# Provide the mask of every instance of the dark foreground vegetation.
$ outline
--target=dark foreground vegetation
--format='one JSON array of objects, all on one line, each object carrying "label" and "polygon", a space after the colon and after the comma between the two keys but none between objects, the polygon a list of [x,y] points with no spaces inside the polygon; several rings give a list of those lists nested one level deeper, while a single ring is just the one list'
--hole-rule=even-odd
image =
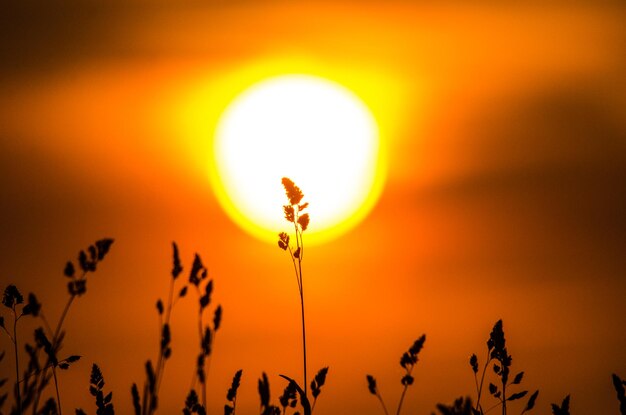
[{"label": "dark foreground vegetation", "polygon": [[[63,324],[74,302],[86,294],[88,278],[107,255],[113,243],[113,239],[102,239],[79,253],[77,260],[68,262],[64,270],[67,281],[68,299],[56,325],[52,325],[45,313],[45,309],[33,292],[24,297],[15,285],[5,287],[2,299],[3,309],[0,326],[10,345],[9,350],[0,351],[0,359],[14,358],[15,371],[13,379],[0,378],[0,414],[62,415],[61,398],[58,387],[62,372],[68,370],[81,359],[81,355],[64,355],[60,353],[65,336]],[[206,414],[206,388],[207,368],[215,335],[221,326],[222,306],[211,307],[213,284],[199,255],[195,255],[189,272],[182,278],[183,268],[177,246],[174,242],[170,287],[165,301],[160,299],[155,303],[161,330],[158,359],[145,361],[145,380],[129,385],[135,415],[155,414],[159,406],[159,391],[168,360],[172,354],[170,320],[172,311],[179,299],[194,294],[198,305],[198,345],[195,382],[181,406],[182,414]],[[526,414],[535,408],[539,393],[538,389],[531,393],[522,387],[524,371],[513,371],[512,358],[507,349],[502,320],[495,323],[486,344],[485,358],[479,359],[474,353],[469,360],[469,369],[473,374],[476,386],[475,398],[465,397],[457,398],[451,405],[437,404],[436,409],[440,415]],[[287,383],[277,402],[272,402],[268,377],[264,372],[258,380],[261,415],[312,414],[330,368],[325,367],[318,371],[309,385],[307,393],[292,377],[281,375]],[[419,353],[425,344],[426,336],[422,335],[400,356],[400,364],[405,372],[400,381],[400,399],[391,413],[379,391],[375,377],[367,374],[365,386],[374,397],[372,405],[378,404],[382,413],[400,415],[405,394],[414,381],[412,373],[418,362]],[[113,415],[115,411],[111,392],[107,392],[103,372],[97,364],[89,362],[93,366],[85,390],[94,397],[94,408],[76,409],[75,414]],[[235,415],[237,410],[237,391],[244,372],[240,370],[234,374],[231,387],[226,392],[224,402],[224,415]],[[626,415],[626,381],[613,373],[612,378],[617,397],[616,414]],[[30,337],[20,331],[20,320],[33,317],[41,324]],[[561,402],[550,404],[553,415],[570,414],[570,395]],[[131,408],[124,408],[118,413],[128,413]]]},{"label": "dark foreground vegetation", "polygon": [[[61,351],[65,335],[63,325],[73,303],[86,294],[88,280],[108,254],[114,241],[108,238],[99,240],[85,250],[80,251],[75,261],[68,261],[63,272],[67,282],[68,299],[58,320],[53,326],[37,297],[31,292],[25,298],[15,285],[4,287],[0,328],[11,346],[0,352],[0,365],[7,366],[2,360],[10,356],[14,359],[15,375],[10,381],[5,370],[0,379],[0,414],[62,415],[59,386],[63,373],[81,360],[81,355],[64,355]],[[157,358],[145,361],[145,378],[128,386],[133,406],[118,411],[123,414],[148,415],[156,413],[159,407],[160,388],[172,349],[170,320],[174,307],[183,297],[193,297],[197,304],[198,351],[196,355],[194,381],[181,408],[183,414],[205,415],[207,411],[207,379],[215,336],[221,326],[223,310],[220,305],[214,306],[211,300],[214,284],[199,255],[195,253],[189,271],[185,273],[176,243],[172,243],[172,265],[169,289],[165,299],[157,299],[156,308],[161,332]],[[502,319],[495,323],[486,343],[486,351],[480,359],[475,353],[469,359],[468,377],[472,372],[475,383],[475,397],[459,397],[451,405],[437,404],[436,411],[441,415],[485,415],[492,412],[507,415],[529,413],[537,406],[539,391],[523,388],[524,372],[513,368],[513,360],[507,348]],[[302,322],[304,383],[300,384],[292,377],[282,374],[285,386],[277,402],[272,400],[268,376],[263,372],[258,380],[260,415],[312,415],[329,373],[329,367],[319,369],[311,381],[307,382],[306,340],[302,260],[304,256],[303,232],[308,228],[309,216],[304,211],[309,203],[302,203],[303,193],[290,179],[282,179],[290,203],[283,206],[285,217],[294,229],[293,240],[284,232],[279,234],[278,246],[289,253],[298,285]],[[407,390],[414,384],[413,372],[419,360],[419,354],[426,342],[426,335],[420,335],[401,356],[399,362],[404,372],[400,380],[398,404],[390,408],[379,391],[375,377],[367,373],[364,385],[372,396],[372,405],[379,405],[381,413],[401,415]],[[113,393],[107,391],[103,370],[91,361],[92,369],[85,389],[93,398],[95,407],[86,409],[77,408],[74,414],[114,415]],[[239,369],[233,376],[231,386],[224,396],[224,415],[235,415],[237,411],[237,394],[244,372]],[[612,378],[621,415],[626,415],[626,381],[613,373]],[[40,325],[30,337],[20,331],[20,320],[33,317]],[[550,407],[553,415],[570,415],[570,395],[560,403],[553,403]]]},{"label": "dark foreground vegetation", "polygon": [[[79,253],[77,261],[67,263],[64,274],[67,279],[68,298],[58,322],[52,326],[35,294],[31,293],[24,297],[15,285],[5,286],[2,301],[4,311],[0,319],[0,326],[11,348],[0,352],[0,361],[10,355],[15,361],[15,374],[11,382],[8,378],[0,378],[0,414],[24,414],[45,415],[62,414],[58,385],[63,371],[68,370],[81,359],[81,355],[64,355],[60,353],[65,336],[63,325],[74,301],[86,294],[88,278],[107,254],[113,243],[113,239],[102,239]],[[213,341],[221,323],[223,309],[219,305],[211,309],[213,283],[199,255],[195,254],[190,271],[185,278],[180,278],[183,272],[177,246],[173,243],[173,263],[171,273],[170,289],[165,300],[160,299],[155,303],[161,330],[158,359],[145,361],[145,380],[129,386],[135,415],[156,414],[159,404],[159,392],[168,359],[172,354],[170,320],[172,311],[178,300],[194,293],[198,304],[198,345],[195,382],[181,406],[182,414],[206,414],[207,395],[206,384],[208,362],[211,357]],[[522,387],[524,371],[513,371],[512,358],[507,350],[502,321],[498,320],[495,324],[486,343],[486,352],[482,361],[474,353],[468,361],[476,383],[475,399],[461,396],[450,405],[436,404],[436,410],[441,415],[526,414],[535,408],[539,393],[538,389],[531,393]],[[268,377],[264,372],[258,381],[261,415],[312,415],[330,369],[326,367],[318,371],[310,383],[308,394],[292,377],[281,375],[287,383],[277,402],[272,402]],[[400,381],[400,397],[397,405],[391,413],[378,389],[376,379],[369,374],[365,377],[367,389],[374,396],[383,414],[401,414],[405,394],[414,381],[412,373],[418,362],[418,356],[426,341],[426,336],[422,335],[400,356],[400,364],[405,372]],[[76,415],[92,413],[99,415],[113,415],[115,411],[111,392],[107,392],[103,372],[97,364],[91,363],[93,367],[85,389],[94,397],[94,408],[74,410]],[[239,369],[233,377],[231,386],[225,394],[224,415],[235,415],[237,410],[237,391],[244,372]],[[626,415],[626,381],[613,373],[612,378],[618,401],[619,414]],[[24,341],[25,335],[18,329],[22,318],[35,318],[41,324],[30,337],[31,341]],[[552,415],[570,415],[570,395],[560,403],[551,404]],[[128,413],[130,409],[125,408],[118,413]]]}]

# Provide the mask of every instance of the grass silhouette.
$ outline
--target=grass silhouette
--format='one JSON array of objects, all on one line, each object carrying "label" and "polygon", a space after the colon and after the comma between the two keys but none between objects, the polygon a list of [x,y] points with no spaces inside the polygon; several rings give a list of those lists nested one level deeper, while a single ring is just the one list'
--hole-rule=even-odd
[{"label": "grass silhouette", "polygon": [[[95,397],[96,401],[97,415],[114,415],[114,408],[112,402],[112,392],[109,392],[105,397],[103,389],[105,384],[103,375],[98,365],[94,364],[93,363],[90,378],[90,382],[89,391],[92,396]],[[76,415],[86,415],[86,413],[81,409],[76,409]]]},{"label": "grass silhouette", "polygon": [[612,378],[613,384],[617,394],[617,398],[619,402],[620,415],[626,415],[626,380],[622,380],[618,375],[612,373]]},{"label": "grass silhouette", "polygon": [[[507,415],[507,403],[524,398],[529,391],[525,390],[507,395],[507,388],[518,385],[522,382],[524,375],[523,371],[519,372],[511,379],[512,356],[507,352],[506,341],[504,335],[502,320],[498,320],[495,324],[487,342],[487,356],[480,378],[480,384],[477,379],[479,369],[479,363],[476,354],[472,354],[469,362],[472,369],[477,390],[477,398],[475,407],[472,408],[472,412],[476,415],[481,415],[500,406],[502,415]],[[497,400],[497,403],[484,411],[481,403],[486,372],[493,361],[492,370],[498,380],[499,385],[490,382],[488,388],[489,393]],[[521,414],[523,414],[533,409],[539,393],[538,389],[529,398]]]},{"label": "grass silhouette", "polygon": [[[293,379],[285,375],[280,375],[289,382],[282,395],[281,404],[288,401],[290,405],[282,405],[283,409],[282,413],[286,413],[287,406],[293,407],[297,406],[294,390],[299,395],[301,405],[305,415],[310,415],[313,411],[322,387],[324,385],[329,368],[325,367],[319,370],[310,385],[313,399],[312,405],[308,397],[307,384],[307,360],[305,315],[302,264],[304,253],[303,233],[307,230],[310,220],[308,213],[303,213],[309,203],[301,203],[304,196],[301,190],[290,178],[282,177],[282,183],[289,203],[283,206],[285,218],[288,222],[293,224],[294,234],[293,240],[286,232],[279,233],[278,247],[288,252],[292,261],[299,291],[301,310],[303,356],[303,388]],[[262,399],[267,396],[261,395],[261,383],[259,383],[259,393]],[[290,244],[295,239],[295,247]]]},{"label": "grass silhouette", "polygon": [[[54,329],[44,313],[44,308],[32,292],[25,298],[14,284],[4,287],[2,302],[4,307],[0,316],[0,327],[11,344],[15,367],[12,400],[7,390],[8,378],[0,378],[0,414],[62,415],[61,398],[58,387],[61,377],[58,372],[68,370],[82,358],[78,353],[60,357],[60,350],[66,335],[63,326],[73,303],[87,292],[87,279],[109,252],[114,240],[106,237],[80,251],[76,261],[68,261],[63,273],[68,280],[67,287],[69,296]],[[145,377],[141,389],[134,382],[131,387],[132,411],[135,415],[156,414],[159,407],[159,394],[167,363],[172,356],[171,317],[177,302],[188,296],[190,288],[197,293],[199,350],[189,392],[182,408],[183,415],[207,415],[207,384],[214,341],[222,321],[222,307],[218,305],[211,310],[211,301],[214,285],[199,255],[195,254],[187,279],[181,278],[183,268],[176,243],[172,243],[172,266],[169,289],[166,299],[157,299],[156,306],[160,326],[159,352],[155,361],[147,360],[145,364]],[[512,358],[507,349],[502,320],[497,320],[486,343],[487,351],[483,364],[474,353],[469,360],[476,388],[476,402],[467,396],[456,399],[451,405],[437,404],[435,408],[440,415],[485,415],[497,409],[504,415],[513,413],[522,415],[536,408],[539,390],[528,396],[528,390],[520,390],[525,372],[512,372]],[[291,238],[285,233],[280,233],[279,248],[289,252],[298,284],[301,306],[303,344],[304,388],[288,375],[280,375],[287,383],[276,404],[272,403],[269,379],[264,371],[258,381],[259,415],[311,415],[327,378],[328,366],[319,370],[308,385],[306,381],[306,338],[302,273],[303,243],[302,235],[309,223],[308,213],[301,213],[308,205],[300,203],[304,195],[290,179],[282,179],[290,203],[283,207],[287,221],[294,224],[295,246],[289,245]],[[103,373],[98,364],[92,363],[91,373],[85,391],[95,398],[96,415],[114,415],[113,394],[106,391]],[[413,372],[427,336],[422,334],[400,357],[400,365],[405,372],[400,380],[402,387],[395,414],[400,415],[408,389],[414,382]],[[237,410],[237,393],[243,379],[243,369],[238,369],[225,396],[224,415],[235,415]],[[619,405],[619,414],[626,415],[626,382],[616,374],[611,374]],[[25,342],[19,323],[24,318],[33,318],[42,325],[34,330],[34,343]],[[374,377],[368,374],[366,378],[368,391],[377,398],[384,414],[390,415]],[[570,415],[570,394],[561,403],[550,405],[552,415]],[[0,364],[6,358],[6,351],[0,351]],[[495,403],[485,405],[487,393]],[[76,409],[75,415],[87,415],[83,409]],[[7,403],[11,405],[8,413],[3,410]]]},{"label": "grass silhouette", "polygon": [[[403,386],[402,392],[397,406],[396,415],[400,415],[406,392],[409,386],[413,384],[414,378],[412,372],[418,360],[418,355],[424,345],[426,338],[424,334],[413,343],[413,345],[400,357],[400,365],[405,370],[405,374],[401,379],[401,383]],[[368,389],[371,394],[377,397],[385,414],[390,415],[382,397],[378,389],[376,380],[373,376],[368,374],[366,378],[368,385]]]},{"label": "grass silhouette", "polygon": [[289,203],[283,206],[286,221],[293,223],[295,239],[295,248],[290,245],[291,238],[285,231],[279,234],[278,246],[289,253],[291,259],[293,264],[299,292],[301,309],[302,331],[303,357],[303,375],[304,395],[307,396],[307,364],[306,341],[306,332],[303,283],[302,266],[302,262],[304,255],[303,232],[307,229],[309,222],[309,217],[308,213],[301,213],[308,207],[308,203],[299,204],[303,198],[303,192],[289,178],[283,177],[282,181]]},{"label": "grass silhouette", "polygon": [[[12,335],[6,328],[4,316],[0,317],[0,325],[13,343],[16,373],[14,388],[14,402],[10,414],[22,414],[31,408],[34,415],[55,413],[62,414],[61,399],[58,386],[59,382],[57,370],[66,370],[80,359],[80,355],[73,355],[60,359],[58,355],[65,336],[63,325],[73,303],[79,297],[85,294],[88,274],[96,271],[97,266],[109,252],[114,239],[106,238],[97,241],[86,249],[79,252],[76,263],[68,261],[64,270],[65,277],[69,278],[68,287],[69,297],[54,330],[48,322],[41,305],[34,294],[30,293],[26,304],[18,308],[24,302],[23,297],[15,285],[10,285],[5,288],[2,303],[7,308],[11,310],[13,321]],[[41,319],[43,326],[34,331],[35,344],[25,343],[24,348],[29,358],[27,366],[20,379],[19,338],[17,328],[19,320],[26,315]],[[39,403],[52,378],[54,384],[56,397],[48,399],[40,410]],[[6,394],[0,398],[0,412],[6,399]]]}]

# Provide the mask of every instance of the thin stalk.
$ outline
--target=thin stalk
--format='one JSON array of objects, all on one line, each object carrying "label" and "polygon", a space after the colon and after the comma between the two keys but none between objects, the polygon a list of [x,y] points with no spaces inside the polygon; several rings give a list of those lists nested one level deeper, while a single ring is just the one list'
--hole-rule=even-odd
[{"label": "thin stalk", "polygon": [[298,273],[298,269],[295,261],[295,257],[293,256],[293,252],[291,248],[291,246],[288,246],[289,251],[292,261],[294,267],[294,271],[296,278],[299,292],[303,291],[302,290],[302,288],[300,278]]},{"label": "thin stalk", "polygon": [[382,397],[378,391],[377,391],[375,396],[377,397],[383,408],[385,415],[389,415],[386,406],[383,401]]},{"label": "thin stalk", "polygon": [[477,375],[478,374],[474,373],[474,377],[476,390],[477,396],[479,393],[479,389]]},{"label": "thin stalk", "polygon": [[303,356],[304,378],[304,389],[305,397],[307,394],[307,364],[306,343],[306,339],[305,318],[304,299],[303,290],[300,290],[301,310],[302,327],[303,347]]},{"label": "thin stalk", "polygon": [[[71,295],[69,299],[64,308],[60,318],[53,335],[51,344],[53,353],[56,353],[58,340],[61,332],[62,325],[76,296],[77,295]],[[35,395],[33,409],[33,415],[37,414],[38,405],[43,389],[41,384],[37,389],[38,393]],[[40,382],[44,382],[46,378],[48,367],[47,364],[42,373],[41,379],[38,374],[35,381],[37,385]],[[82,279],[86,273],[85,271],[79,279]],[[56,376],[55,378],[55,387],[56,385]]]},{"label": "thin stalk", "polygon": [[506,399],[506,384],[503,380],[502,399],[502,415],[506,415],[507,414]]},{"label": "thin stalk", "polygon": [[[199,307],[198,314],[198,332],[200,344],[201,353],[204,353],[202,348],[203,344],[203,311],[200,305]],[[206,410],[207,395],[206,390],[206,371],[203,367],[204,382],[200,381],[200,385],[202,398],[202,404]],[[201,380],[197,373],[198,367],[196,367],[192,381],[192,390],[195,386],[197,380]],[[200,289],[196,285],[196,291],[200,299],[201,296]],[[206,366],[206,358],[204,363]]]},{"label": "thin stalk", "polygon": [[149,388],[147,384],[148,383],[144,383],[144,391],[143,396],[142,413],[145,415],[146,415],[150,412],[147,411],[149,410],[148,405],[148,396]]},{"label": "thin stalk", "polygon": [[490,357],[489,350],[488,352],[487,359],[485,365],[483,369],[483,373],[482,374],[479,388],[478,393],[476,405],[476,409],[483,413],[482,408],[480,405],[480,401],[484,382],[484,380],[487,368],[491,360]]},{"label": "thin stalk", "polygon": [[400,399],[396,413],[396,415],[399,415],[401,411],[401,409],[406,392],[408,388],[408,385],[405,385],[401,395]]},{"label": "thin stalk", "polygon": [[44,314],[43,310],[40,310],[39,315],[39,316],[44,324],[45,328],[47,331],[49,335],[51,335],[53,334],[52,329],[47,319]]},{"label": "thin stalk", "polygon": [[59,321],[55,330],[52,343],[53,349],[57,346],[56,344],[58,340],[62,326],[63,323],[76,296],[75,295],[71,295],[71,296],[67,303],[62,313]]},{"label": "thin stalk", "polygon": [[[165,323],[163,323],[163,318],[159,315],[160,321],[160,331],[162,331],[165,324],[169,324],[171,314],[173,305],[174,279],[172,278],[170,282],[170,288],[169,292],[167,309],[166,309],[164,321]],[[158,393],[163,376],[164,371],[165,367],[165,360],[162,348],[160,348],[159,356],[156,371],[157,369],[156,378],[155,393],[159,394]]]},{"label": "thin stalk", "polygon": [[[396,413],[396,415],[398,415],[400,414],[403,403],[405,396],[407,390],[409,385],[407,384],[405,384],[400,398]],[[408,371],[407,369],[407,375],[411,375],[413,368],[413,366],[412,365]]]},{"label": "thin stalk", "polygon": [[484,413],[486,414],[488,413],[502,404],[502,402],[499,402],[495,404],[488,408]]},{"label": "thin stalk", "polygon": [[[202,389],[202,402],[205,409],[206,409],[207,398],[206,395],[206,372],[204,368],[205,367],[202,368],[204,380],[200,382],[200,386]],[[198,326],[201,346],[201,350],[202,348],[203,335],[202,328],[203,324],[202,319],[202,309],[200,309],[199,313]],[[204,363],[205,365],[206,363],[206,357]],[[204,353],[204,351],[201,352]]]},{"label": "thin stalk", "polygon": [[[45,369],[49,369],[53,367],[53,365],[52,364],[48,364],[47,366],[37,371],[33,372],[29,374],[28,373],[21,379],[20,379],[19,383],[22,383],[29,380],[31,377],[39,374]],[[67,359],[64,359],[60,361],[58,362],[61,363],[67,362]]]},{"label": "thin stalk", "polygon": [[306,342],[305,313],[304,301],[303,286],[302,261],[303,248],[302,233],[299,229],[298,220],[299,216],[296,210],[294,224],[297,247],[299,248],[297,276],[299,281],[299,290],[301,306],[302,337],[303,339],[303,355],[304,393],[307,397],[307,365]]},{"label": "thin stalk", "polygon": [[57,399],[57,403],[59,412],[59,415],[62,415],[61,403],[59,390],[58,385],[58,383],[56,373],[56,368],[54,367],[53,366],[52,370],[55,386]]},{"label": "thin stalk", "polygon": [[18,318],[16,314],[15,305],[13,305],[14,322],[13,329],[13,338],[14,348],[16,367],[16,382],[17,400],[17,404],[18,414],[22,414],[21,403],[21,397],[19,383],[19,366],[18,347],[17,328],[17,324]]}]

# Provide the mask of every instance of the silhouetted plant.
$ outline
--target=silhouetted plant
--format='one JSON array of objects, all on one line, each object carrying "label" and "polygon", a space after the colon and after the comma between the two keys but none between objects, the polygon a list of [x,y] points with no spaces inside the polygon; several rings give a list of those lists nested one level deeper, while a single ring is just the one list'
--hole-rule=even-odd
[{"label": "silhouetted plant", "polygon": [[303,349],[303,382],[305,396],[307,393],[307,365],[306,342],[306,333],[304,299],[302,267],[302,262],[304,254],[303,233],[307,228],[310,220],[308,213],[301,213],[308,207],[308,203],[301,203],[303,196],[302,191],[289,178],[283,177],[282,181],[289,203],[283,206],[283,210],[287,221],[293,224],[294,228],[295,244],[292,248],[290,236],[284,231],[279,234],[278,246],[282,249],[289,252],[293,264],[300,297],[302,327]]},{"label": "silhouetted plant", "polygon": [[[287,388],[292,388],[296,390],[300,399],[300,406],[302,407],[304,415],[312,415],[312,410],[310,402],[306,394],[303,389],[299,386],[297,382],[289,377],[281,374],[280,376],[289,382]],[[295,412],[294,415],[300,415],[300,412]]]},{"label": "silhouetted plant", "polygon": [[258,381],[258,391],[260,399],[260,415],[280,415],[281,411],[279,407],[275,406],[270,403],[270,387],[268,378],[265,372],[263,372],[261,377]]},{"label": "silhouetted plant", "polygon": [[626,380],[622,380],[618,375],[612,373],[612,379],[614,387],[616,391],[618,400],[620,405],[619,407],[621,415],[626,415],[626,389],[625,391]]},{"label": "silhouetted plant", "polygon": [[13,317],[13,326],[12,335],[5,327],[4,317],[1,316],[0,325],[4,331],[9,337],[14,346],[14,350],[16,373],[16,393],[17,409],[18,413],[21,413],[21,398],[19,386],[19,360],[18,347],[17,324],[20,318],[25,315],[24,312],[24,306],[18,314],[17,306],[23,303],[23,297],[15,285],[10,285],[5,288],[2,301],[3,305],[11,310]]},{"label": "silhouetted plant", "polygon": [[[297,394],[297,390],[294,382],[288,382],[288,383],[284,390],[282,395],[279,397],[279,401],[282,408],[282,414],[285,415],[288,408],[294,408],[297,406],[298,402]],[[295,413],[298,414],[298,412]]]},{"label": "silhouetted plant", "polygon": [[[106,238],[97,241],[86,249],[80,251],[75,266],[73,261],[68,261],[64,270],[64,275],[69,278],[68,289],[70,296],[62,312],[54,331],[44,314],[42,306],[35,295],[30,293],[25,304],[24,299],[18,289],[13,285],[6,287],[3,297],[3,304],[13,312],[13,327],[12,334],[6,329],[4,317],[0,317],[0,325],[11,340],[14,347],[16,368],[15,401],[11,414],[22,414],[32,405],[32,414],[49,413],[62,413],[58,384],[57,369],[65,370],[69,368],[71,364],[79,360],[80,356],[75,355],[61,359],[57,357],[64,338],[63,324],[76,297],[86,294],[86,281],[87,274],[96,270],[97,266],[109,252],[114,239]],[[43,325],[34,331],[34,344],[25,343],[24,348],[28,356],[28,364],[20,380],[20,361],[18,351],[18,340],[17,324],[21,317],[29,315],[40,319]],[[39,410],[39,402],[51,379],[54,380],[56,400],[50,397]],[[0,400],[0,407],[4,402],[5,398]],[[16,307],[23,303],[21,310]],[[42,364],[40,358],[44,359]]]},{"label": "silhouetted plant", "polygon": [[[520,372],[515,375],[511,381],[510,376],[510,369],[512,362],[512,358],[507,351],[503,328],[502,320],[498,320],[495,324],[487,342],[487,348],[488,350],[486,362],[482,372],[480,383],[479,385],[477,376],[479,363],[477,357],[474,353],[470,358],[469,362],[473,372],[477,391],[477,399],[476,406],[473,410],[474,415],[481,415],[501,405],[502,410],[502,415],[507,415],[507,402],[520,399],[527,395],[528,391],[524,390],[507,396],[507,388],[511,386],[520,384],[524,376],[524,372]],[[490,394],[499,401],[485,412],[480,404],[485,377],[488,367],[494,360],[495,362],[492,367],[494,373],[499,379],[500,386],[490,382],[488,388]],[[533,409],[539,392],[537,391],[531,395],[522,413],[522,414]]]},{"label": "silhouetted plant", "polygon": [[[96,364],[93,363],[90,378],[90,384],[89,391],[92,396],[96,398],[96,406],[97,410],[96,415],[114,415],[114,408],[112,402],[112,392],[109,392],[105,397],[103,389],[105,384],[104,378],[100,369]],[[84,413],[81,408],[76,410],[77,415],[80,413]]]},{"label": "silhouetted plant", "polygon": [[204,407],[200,404],[198,400],[198,396],[195,389],[191,389],[187,397],[185,402],[185,406],[183,409],[183,414],[186,415],[197,414],[202,415],[206,415],[206,411]]},{"label": "silhouetted plant", "polygon": [[367,374],[369,375],[366,375],[366,379],[368,384],[368,389],[371,394],[377,397],[382,407],[385,414],[388,415],[388,411],[379,390],[378,391],[377,383],[376,379],[371,375]]},{"label": "silhouetted plant", "polygon": [[202,400],[202,405],[206,408],[207,402],[206,380],[215,336],[221,325],[222,313],[222,309],[219,304],[214,311],[212,322],[212,326],[204,323],[204,314],[211,302],[211,298],[214,284],[212,279],[208,279],[208,270],[203,264],[200,256],[196,253],[193,263],[189,278],[189,282],[196,290],[198,297],[198,331],[200,346],[200,352],[196,360],[196,366],[193,385],[196,379],[200,384]]},{"label": "silhouetted plant", "polygon": [[242,374],[242,370],[238,370],[235,374],[232,381],[231,386],[228,391],[226,398],[228,402],[224,407],[224,415],[235,415],[236,413],[237,392],[240,385],[241,378]]},{"label": "silhouetted plant", "polygon": [[131,388],[131,396],[135,415],[147,415],[155,413],[158,406],[158,396],[160,387],[164,374],[166,363],[172,354],[171,339],[170,321],[173,308],[177,301],[185,296],[188,288],[184,285],[178,292],[176,299],[174,296],[176,282],[183,269],[180,260],[178,248],[175,242],[172,242],[173,256],[173,265],[171,273],[169,292],[166,306],[161,299],[157,299],[156,308],[158,313],[161,332],[159,352],[155,368],[151,360],[146,361],[145,366],[146,379],[144,382],[143,392],[140,396],[138,386],[134,382]]},{"label": "silhouetted plant", "polygon": [[[3,407],[8,397],[8,393],[4,393],[0,395],[0,414],[1,412]],[[8,380],[8,378],[0,378],[0,388],[1,388],[5,385]],[[0,363],[1,363],[5,356],[5,352],[3,351],[1,352],[0,353]],[[2,325],[4,324],[3,317],[0,317],[1,322],[2,320]]]},{"label": "silhouetted plant", "polygon": [[[300,401],[303,406],[310,403],[307,392],[307,360],[305,315],[303,282],[302,263],[304,254],[303,233],[307,230],[310,220],[308,213],[303,213],[308,206],[308,202],[301,203],[304,196],[300,188],[293,183],[289,178],[283,177],[282,182],[289,203],[283,206],[283,210],[286,220],[293,224],[294,232],[295,246],[290,245],[292,240],[286,232],[279,233],[278,247],[289,252],[293,265],[299,292],[301,308],[302,337],[303,351],[303,384],[304,390],[292,379],[286,376],[280,375],[284,378],[294,383],[297,388],[298,393],[302,395]],[[314,399],[312,408],[309,410],[302,407],[307,415],[307,411],[312,412],[326,378],[328,367],[325,367],[318,372],[311,384],[312,395]]]},{"label": "silhouetted plant", "polygon": [[[42,306],[32,292],[25,298],[14,284],[5,287],[2,299],[3,306],[10,311],[11,317],[0,316],[0,326],[11,342],[14,350],[16,371],[14,388],[15,400],[10,415],[21,415],[32,406],[33,415],[61,415],[61,404],[56,371],[68,369],[82,357],[74,354],[64,358],[58,356],[65,334],[62,327],[74,299],[86,293],[86,274],[93,272],[108,252],[113,239],[102,239],[79,253],[76,267],[72,261],[67,263],[64,273],[71,280],[68,284],[69,297],[54,331],[45,317]],[[528,394],[526,390],[510,394],[510,388],[521,383],[524,377],[524,371],[511,376],[512,358],[506,347],[502,321],[498,320],[494,326],[487,343],[487,357],[479,379],[479,362],[476,355],[472,355],[469,362],[473,372],[478,396],[475,408],[469,398],[459,398],[451,405],[437,404],[436,409],[442,415],[483,415],[500,406],[503,415],[507,414],[507,403],[523,398]],[[204,324],[204,314],[211,303],[214,282],[207,277],[208,272],[196,253],[188,281],[196,288],[199,303],[198,324],[201,351],[198,358],[192,386],[185,402],[183,414],[206,415],[206,377],[215,335],[221,324],[222,306],[215,307],[211,324]],[[172,355],[170,320],[174,305],[187,294],[188,286],[184,285],[176,292],[176,282],[183,269],[181,264],[177,245],[173,243],[173,267],[167,304],[160,299],[156,303],[161,333],[158,359],[155,366],[150,359],[145,363],[146,379],[142,395],[135,383],[131,389],[134,415],[146,415],[155,413],[158,406],[158,393],[167,361]],[[294,379],[280,374],[288,383],[279,399],[280,406],[272,405],[268,377],[264,372],[258,382],[261,415],[286,415],[290,410],[295,415],[302,415],[296,408],[300,405],[304,415],[311,415],[327,378],[328,366],[317,372],[310,384],[312,405],[307,394]],[[308,225],[308,214],[298,214],[307,207],[307,203],[300,205],[303,193],[288,179],[284,179],[283,184],[290,202],[284,209],[287,220],[294,223],[297,243],[295,249],[289,246],[289,236],[285,233],[280,234],[279,246],[285,250],[289,249],[298,282],[301,300],[304,366],[306,380],[306,351],[301,263],[303,250],[302,235]],[[395,414],[400,415],[408,387],[414,383],[413,371],[425,341],[424,334],[401,356],[400,363],[405,372],[401,379],[403,388]],[[89,392],[94,396],[98,415],[114,415],[111,391],[105,395],[104,380],[100,368],[94,364],[91,371]],[[41,320],[43,326],[34,329],[34,343],[24,342],[24,349],[28,357],[28,362],[20,379],[18,323],[24,316],[32,316]],[[241,382],[242,370],[237,370],[226,396],[227,402],[224,406],[224,415],[235,415],[237,404],[237,392]],[[484,411],[480,402],[488,368],[492,369],[497,382],[488,384],[488,391],[499,402]],[[626,415],[626,382],[614,373],[612,379],[619,403],[621,415]],[[379,400],[385,414],[389,415],[374,377],[367,374],[368,391]],[[561,404],[551,404],[552,415],[570,415],[570,398],[568,394]],[[39,409],[38,404],[53,378],[57,398],[48,398]],[[528,399],[520,415],[534,409],[539,391],[535,391]],[[0,415],[9,395],[3,392],[0,396]],[[196,380],[201,384],[203,397],[201,403],[195,384]],[[76,409],[76,415],[87,415],[82,409]],[[0,378],[0,389],[9,379]],[[6,354],[0,351],[0,363]]]},{"label": "silhouetted plant", "polygon": [[314,398],[311,410],[313,412],[317,401],[317,397],[321,394],[321,389],[325,382],[327,374],[329,369],[328,367],[323,367],[325,368],[320,369],[316,375],[315,375],[314,379],[311,383],[311,389],[313,398]]},{"label": "silhouetted plant", "polygon": [[436,407],[440,414],[441,415],[472,415],[472,410],[473,408],[471,400],[469,397],[464,398],[459,396],[452,405],[439,404],[438,403]]},{"label": "silhouetted plant", "polygon": [[570,415],[569,407],[570,403],[570,395],[567,395],[562,402],[563,403],[559,406],[558,404],[551,404],[552,411],[553,415]]},{"label": "silhouetted plant", "polygon": [[36,413],[39,415],[57,415],[60,413],[57,409],[57,403],[53,398],[49,398],[44,404],[42,408],[39,412]]},{"label": "silhouetted plant", "polygon": [[[424,345],[426,337],[424,333],[421,337],[414,341],[413,345],[401,356],[400,363],[401,367],[405,370],[405,374],[401,379],[401,384],[403,385],[403,389],[399,401],[396,412],[397,415],[401,413],[403,403],[408,387],[413,384],[414,380],[412,372],[418,360],[418,355]],[[385,414],[388,415],[387,409],[383,399],[378,389],[376,380],[373,376],[368,374],[366,377],[369,392],[379,400]]]}]

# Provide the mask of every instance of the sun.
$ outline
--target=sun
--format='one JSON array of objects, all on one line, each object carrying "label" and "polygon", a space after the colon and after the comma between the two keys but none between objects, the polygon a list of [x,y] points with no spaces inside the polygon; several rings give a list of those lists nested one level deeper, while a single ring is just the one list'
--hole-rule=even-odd
[{"label": "sun", "polygon": [[277,233],[286,228],[281,206],[286,202],[281,177],[289,177],[302,189],[308,202],[311,220],[306,239],[313,243],[328,241],[350,230],[366,216],[374,205],[381,191],[384,174],[382,150],[376,121],[366,105],[353,92],[330,80],[308,75],[284,75],[267,79],[253,85],[234,98],[222,114],[215,130],[212,179],[219,201],[231,218],[246,231],[259,238],[275,243]]}]

